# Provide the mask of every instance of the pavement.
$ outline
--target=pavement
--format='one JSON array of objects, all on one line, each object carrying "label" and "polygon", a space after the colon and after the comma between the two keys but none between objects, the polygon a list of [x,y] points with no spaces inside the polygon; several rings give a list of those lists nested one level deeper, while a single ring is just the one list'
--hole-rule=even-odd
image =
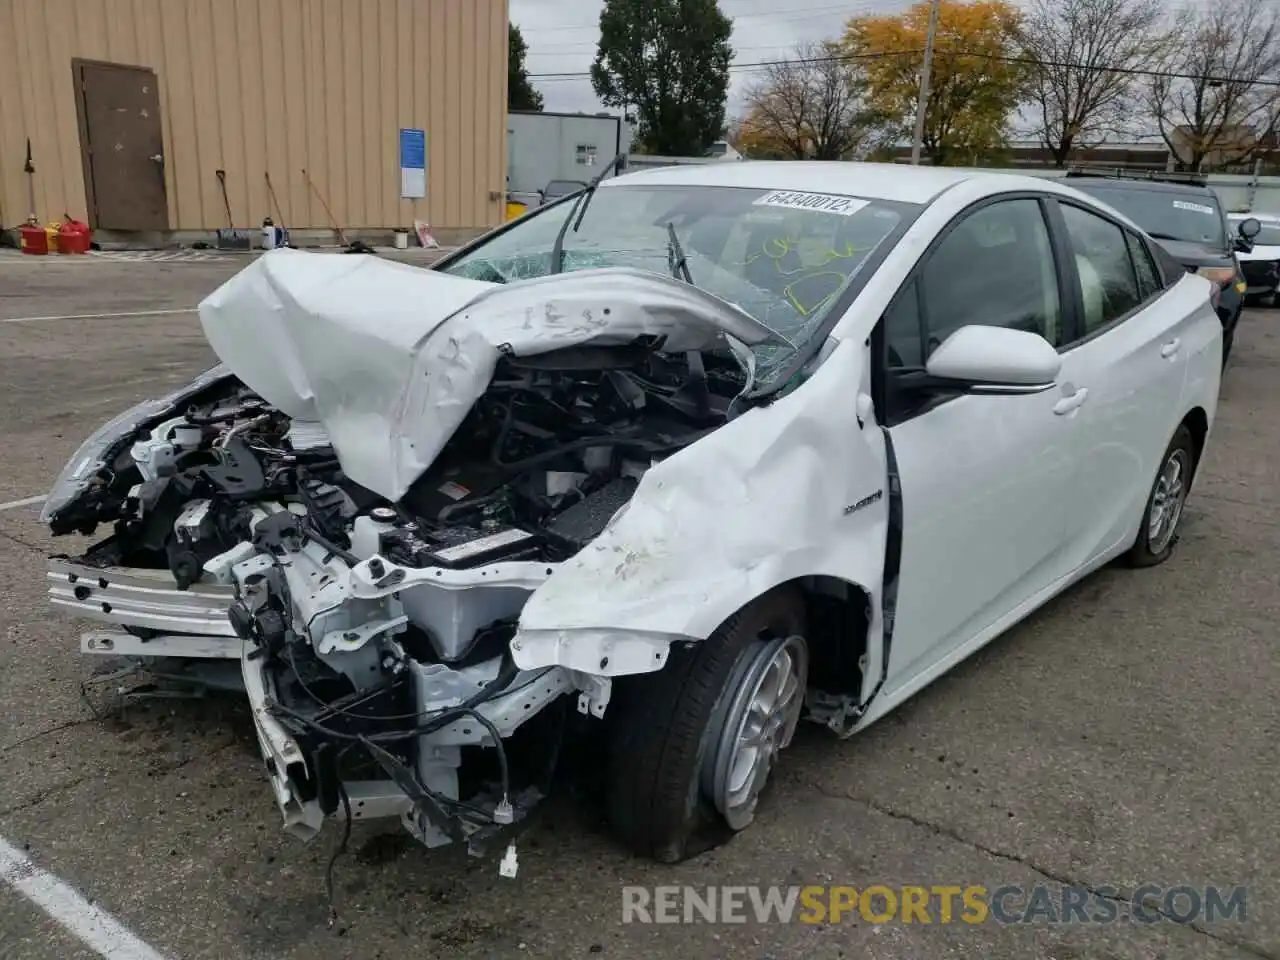
[{"label": "pavement", "polygon": [[[52,615],[44,601],[43,556],[79,545],[47,536],[33,506],[0,510],[0,960],[76,960],[101,956],[286,960],[551,957],[936,960],[943,957],[1203,960],[1280,957],[1280,831],[1276,830],[1280,670],[1274,635],[1280,619],[1280,470],[1280,310],[1246,314],[1225,379],[1219,418],[1173,560],[1150,571],[1106,569],[1080,584],[858,737],[845,742],[806,728],[788,753],[752,827],[726,846],[674,868],[637,860],[611,842],[591,793],[572,784],[547,804],[521,841],[518,878],[500,878],[495,860],[421,849],[405,836],[358,825],[333,872],[337,921],[330,926],[324,874],[343,832],[336,824],[307,846],[282,834],[246,715],[236,700],[158,701],[111,713],[103,691],[82,698],[80,685],[95,666],[77,653],[78,624]],[[176,386],[214,361],[189,308],[246,260],[218,255],[184,261],[0,257],[0,505],[44,493],[85,434],[128,404]],[[1145,884],[1246,887],[1245,917],[1177,923],[940,923],[873,923],[855,914],[840,923],[623,924],[623,885],[849,884],[1114,887],[1119,906]],[[131,937],[113,952],[93,951],[74,935],[91,908],[106,912]],[[48,877],[64,903],[34,895]]]}]

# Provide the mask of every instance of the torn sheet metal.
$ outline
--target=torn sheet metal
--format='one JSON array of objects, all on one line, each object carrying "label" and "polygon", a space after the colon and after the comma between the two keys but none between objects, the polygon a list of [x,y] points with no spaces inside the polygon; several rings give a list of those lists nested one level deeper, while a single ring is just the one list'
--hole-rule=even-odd
[{"label": "torn sheet metal", "polygon": [[[768,407],[755,408],[682,451],[648,469],[633,496],[599,537],[559,567],[525,604],[513,650],[517,664],[527,669],[556,664],[597,673],[613,673],[615,654],[607,669],[600,669],[601,652],[624,636],[635,639],[622,652],[633,667],[636,651],[661,666],[661,638],[705,638],[733,612],[779,583],[816,573],[837,577],[879,595],[889,514],[883,435],[873,423],[860,424],[855,400],[863,372],[858,343],[840,343],[804,386]],[[841,536],[832,536],[832,524],[841,524]],[[865,501],[866,509],[847,509]]]},{"label": "torn sheet metal", "polygon": [[430,464],[487,386],[503,350],[525,357],[577,345],[618,345],[644,335],[666,337],[665,350],[676,352],[726,345],[732,338],[753,346],[774,336],[744,311],[691,285],[631,267],[587,270],[498,285],[369,257],[353,257],[282,249],[266,253],[200,303],[199,314],[206,337],[221,360],[250,388],[291,417],[324,428],[348,477],[375,493],[397,501]]}]

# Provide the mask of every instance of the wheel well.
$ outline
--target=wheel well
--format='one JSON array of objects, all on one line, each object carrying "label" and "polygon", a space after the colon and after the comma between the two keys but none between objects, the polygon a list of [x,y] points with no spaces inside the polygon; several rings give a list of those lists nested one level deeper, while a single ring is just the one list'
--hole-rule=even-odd
[{"label": "wheel well", "polygon": [[831,694],[849,694],[858,698],[863,690],[862,661],[867,649],[868,628],[872,618],[871,597],[860,585],[833,576],[815,575],[795,579],[779,586],[799,591],[803,598],[807,639],[810,651],[810,686]]},{"label": "wheel well", "polygon": [[1202,452],[1207,438],[1208,428],[1208,417],[1204,410],[1198,406],[1189,411],[1181,423],[1186,426],[1191,434],[1193,445],[1194,469],[1198,468]]}]

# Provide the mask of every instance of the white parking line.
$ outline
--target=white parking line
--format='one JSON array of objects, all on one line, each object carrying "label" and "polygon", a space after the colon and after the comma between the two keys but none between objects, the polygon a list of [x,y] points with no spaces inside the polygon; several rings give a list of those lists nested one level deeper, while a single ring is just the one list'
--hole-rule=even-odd
[{"label": "white parking line", "polygon": [[81,314],[77,315],[60,315],[8,318],[0,318],[0,323],[27,323],[53,321],[106,319],[182,315],[197,313],[195,308],[141,311],[112,313]]},{"label": "white parking line", "polygon": [[4,503],[0,503],[0,512],[16,509],[41,503],[46,499],[46,495],[39,495]]},{"label": "white parking line", "polygon": [[86,900],[60,879],[34,865],[24,853],[0,837],[0,884],[9,887],[42,910],[70,933],[107,960],[165,960],[162,955],[140,939],[104,910]]}]

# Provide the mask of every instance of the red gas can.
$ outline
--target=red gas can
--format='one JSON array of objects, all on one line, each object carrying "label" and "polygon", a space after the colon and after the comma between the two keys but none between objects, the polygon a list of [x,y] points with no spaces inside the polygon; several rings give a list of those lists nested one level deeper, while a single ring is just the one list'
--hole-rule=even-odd
[{"label": "red gas can", "polygon": [[70,253],[85,254],[90,250],[91,231],[88,225],[74,220],[68,220],[61,225],[58,235],[58,252],[63,253]]},{"label": "red gas can", "polygon": [[24,254],[45,255],[49,253],[48,234],[45,227],[38,225],[23,225],[19,230],[21,252]]}]

